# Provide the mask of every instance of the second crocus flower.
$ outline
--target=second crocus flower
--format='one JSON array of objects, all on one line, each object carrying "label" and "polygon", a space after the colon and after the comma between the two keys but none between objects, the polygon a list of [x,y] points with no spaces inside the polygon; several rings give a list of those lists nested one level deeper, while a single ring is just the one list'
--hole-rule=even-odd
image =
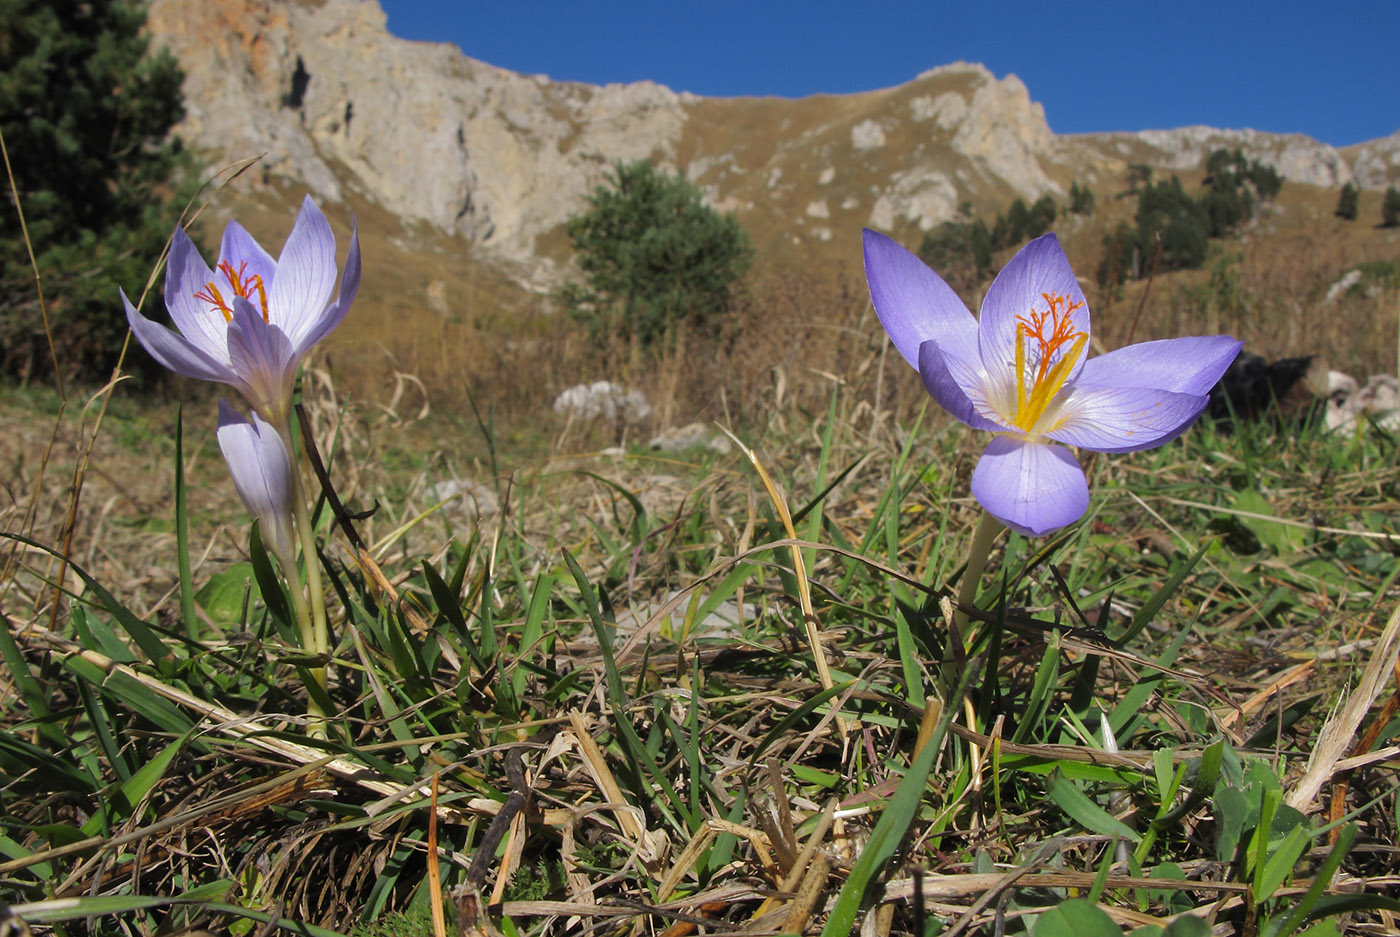
[{"label": "second crocus flower", "polygon": [[260,533],[278,560],[288,565],[294,555],[294,502],[293,465],[285,444],[275,428],[254,412],[250,421],[244,418],[226,400],[220,399],[217,438],[236,490],[252,517],[257,521]]}]

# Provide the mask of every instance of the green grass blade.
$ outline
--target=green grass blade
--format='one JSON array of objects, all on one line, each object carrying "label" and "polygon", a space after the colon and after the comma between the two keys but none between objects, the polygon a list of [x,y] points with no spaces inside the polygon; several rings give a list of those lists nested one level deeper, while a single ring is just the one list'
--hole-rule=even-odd
[{"label": "green grass blade", "polygon": [[189,529],[183,456],[183,405],[177,408],[175,434],[175,499],[178,577],[180,604],[186,635],[192,639],[197,636],[198,625],[189,549]]},{"label": "green grass blade", "polygon": [[842,888],[821,933],[822,937],[847,937],[856,931],[855,921],[868,887],[892,857],[916,817],[933,765],[954,712],[953,707],[948,707],[941,713],[934,730],[910,764],[893,797],[888,803]]}]

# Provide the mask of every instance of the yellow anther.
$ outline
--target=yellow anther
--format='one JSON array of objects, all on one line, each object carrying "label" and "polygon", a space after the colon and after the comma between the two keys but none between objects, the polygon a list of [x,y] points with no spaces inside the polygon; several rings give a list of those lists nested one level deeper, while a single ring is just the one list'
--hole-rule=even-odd
[{"label": "yellow anther", "polygon": [[[1017,316],[1016,353],[1017,397],[1014,425],[1028,433],[1032,432],[1056,396],[1067,382],[1072,371],[1087,346],[1088,334],[1075,329],[1072,313],[1083,305],[1057,293],[1042,294],[1049,307],[1044,311],[1030,310],[1026,316]],[[1034,374],[1028,374],[1026,344],[1028,338],[1035,342]]]},{"label": "yellow anther", "polygon": [[[245,275],[247,263],[243,261],[236,272],[231,263],[226,260],[218,263],[218,271],[224,275],[235,297],[252,301],[252,294],[256,291],[264,320],[268,322],[268,306],[265,288],[261,276],[255,273]],[[232,320],[233,313],[231,308],[224,298],[212,279],[204,289],[194,294],[194,298],[201,300],[217,308],[223,315],[227,323]]]}]

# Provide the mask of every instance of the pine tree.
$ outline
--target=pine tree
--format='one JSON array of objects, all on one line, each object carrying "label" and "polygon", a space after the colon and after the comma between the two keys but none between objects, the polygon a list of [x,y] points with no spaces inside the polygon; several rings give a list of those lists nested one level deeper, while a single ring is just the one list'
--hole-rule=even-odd
[{"label": "pine tree", "polygon": [[1337,206],[1334,213],[1338,217],[1347,220],[1356,220],[1358,213],[1359,190],[1353,183],[1347,182],[1341,190]]},{"label": "pine tree", "polygon": [[[115,362],[127,326],[117,294],[117,285],[144,284],[173,226],[188,189],[192,162],[169,131],[183,115],[180,68],[168,51],[148,56],[144,5],[133,0],[0,0],[0,125],[44,288],[58,366],[66,375],[105,377]],[[0,216],[0,366],[23,379],[53,370],[32,271],[12,198],[8,198]],[[136,355],[133,365],[144,366],[150,359]]]},{"label": "pine tree", "polygon": [[618,163],[606,183],[595,188],[586,211],[570,219],[566,228],[587,284],[570,284],[555,292],[556,301],[589,324],[596,333],[606,330],[649,346],[665,336],[674,323],[683,322],[704,331],[712,331],[729,305],[731,287],[751,266],[753,251],[749,238],[732,214],[721,214],[703,203],[701,192],[681,176],[657,172],[646,160],[627,164]]},{"label": "pine tree", "polygon": [[1095,205],[1095,198],[1091,189],[1086,186],[1080,186],[1077,180],[1072,183],[1070,194],[1070,202],[1069,211],[1074,214],[1083,215],[1092,215]]},{"label": "pine tree", "polygon": [[1382,204],[1382,227],[1390,228],[1400,226],[1400,189],[1392,186],[1386,190]]}]

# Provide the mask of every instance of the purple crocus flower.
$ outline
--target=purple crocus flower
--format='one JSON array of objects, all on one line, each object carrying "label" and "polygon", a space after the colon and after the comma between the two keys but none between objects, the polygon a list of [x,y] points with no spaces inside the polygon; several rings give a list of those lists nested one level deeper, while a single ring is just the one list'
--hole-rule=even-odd
[{"label": "purple crocus flower", "polygon": [[251,421],[245,419],[222,397],[219,401],[218,441],[237,491],[252,517],[258,522],[260,532],[278,559],[286,564],[294,556],[292,463],[285,443],[274,427],[254,412]]},{"label": "purple crocus flower", "polygon": [[237,389],[263,418],[281,427],[288,423],[295,372],[308,351],[338,326],[354,299],[360,280],[360,257],[357,233],[353,232],[338,297],[332,301],[336,277],[336,245],[329,223],[308,195],[278,259],[274,260],[237,222],[229,222],[223,235],[218,263],[211,271],[184,230],[177,227],[172,238],[165,281],[165,303],[178,333],[145,318],[121,293],[131,330],[150,354],[166,368],[188,377],[225,383]]},{"label": "purple crocus flower", "polygon": [[996,434],[977,464],[971,482],[971,493],[990,514],[1015,531],[1039,536],[1074,522],[1088,509],[1087,479],[1072,453],[1055,442],[1100,452],[1127,452],[1160,446],[1185,431],[1206,407],[1209,392],[1237,354],[1242,343],[1228,336],[1189,337],[1140,343],[1089,359],[1090,318],[1084,295],[1054,234],[1032,240],[1003,268],[985,295],[979,323],[948,285],[914,255],[883,234],[864,231],[865,270],[874,307],[894,346],[919,373],[932,398],[963,424]]}]

